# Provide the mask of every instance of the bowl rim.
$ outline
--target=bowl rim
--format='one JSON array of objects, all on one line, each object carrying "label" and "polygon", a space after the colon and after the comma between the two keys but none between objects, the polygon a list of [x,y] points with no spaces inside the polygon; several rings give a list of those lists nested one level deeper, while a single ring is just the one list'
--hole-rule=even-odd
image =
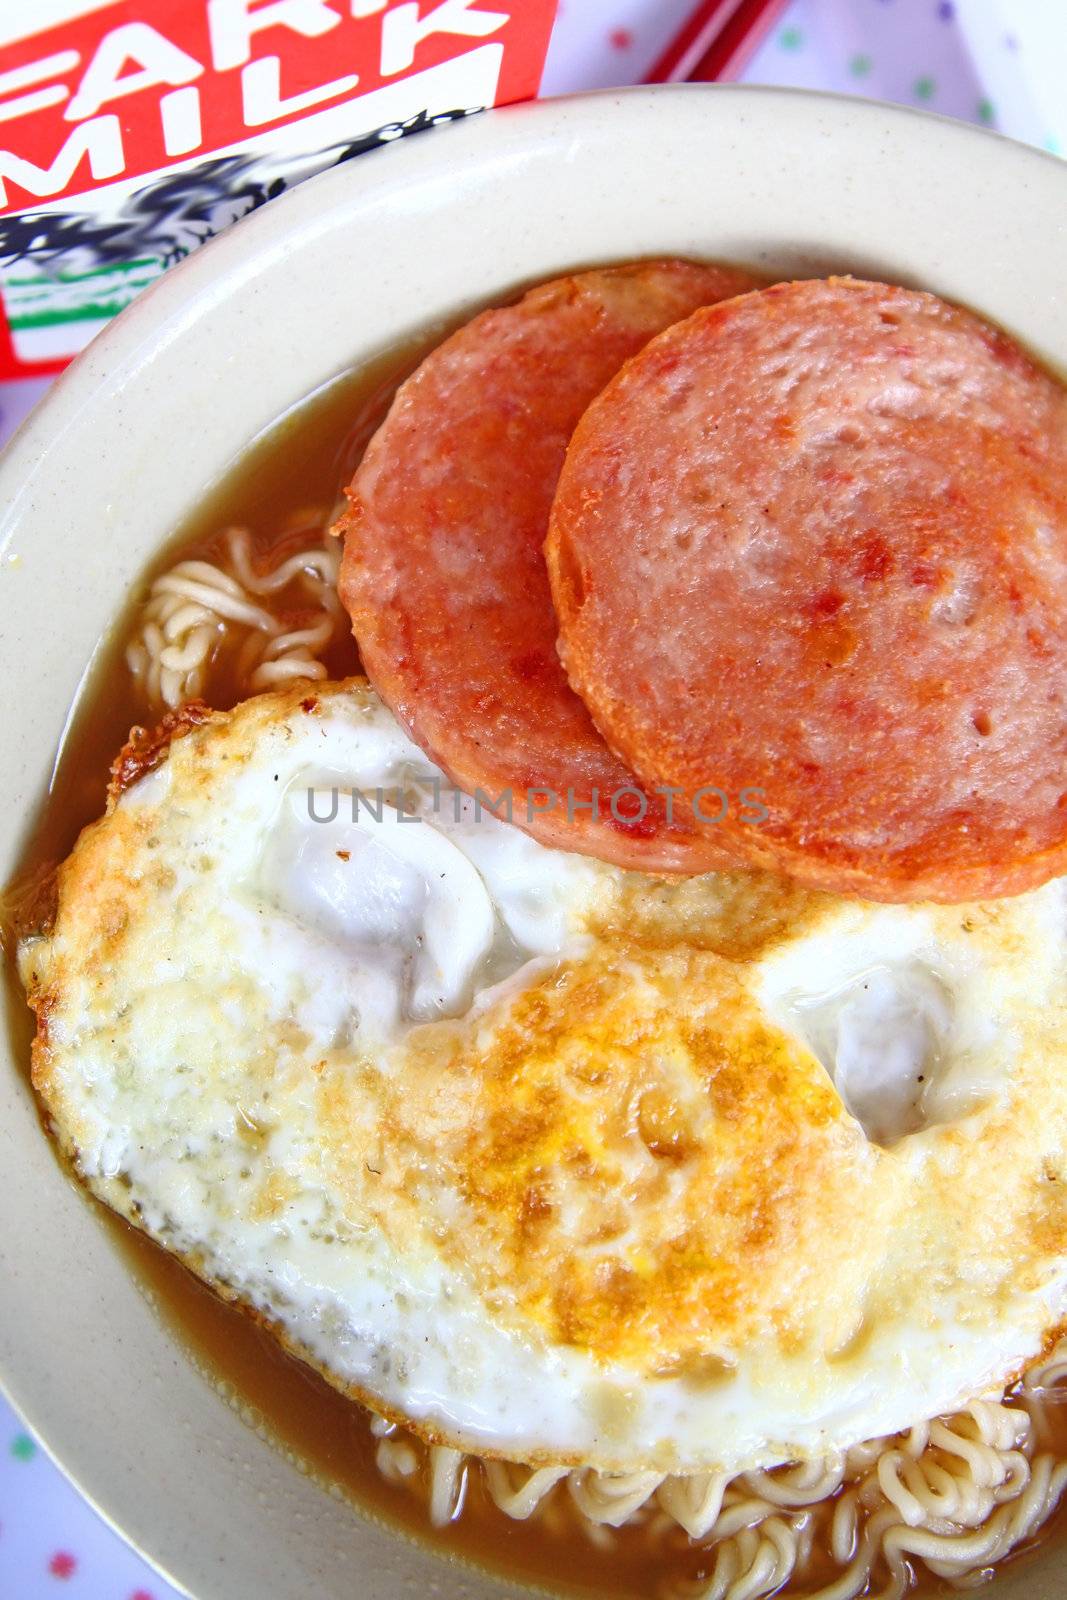
[{"label": "bowl rim", "polygon": [[[81,380],[89,381],[100,358],[129,353],[130,342],[150,311],[163,315],[170,304],[181,305],[209,265],[221,259],[220,247],[237,241],[251,248],[254,228],[277,233],[295,202],[311,188],[335,182],[339,174],[367,173],[363,188],[377,187],[378,161],[424,152],[426,134],[434,134],[434,143],[465,128],[487,127],[486,138],[502,119],[544,122],[549,126],[576,110],[613,104],[623,111],[630,102],[663,103],[678,97],[732,96],[740,101],[818,104],[939,127],[962,138],[1023,154],[1028,164],[1036,160],[1062,172],[1067,164],[1065,158],[1042,147],[1023,143],[993,127],[967,122],[944,113],[907,104],[836,91],[767,84],[688,82],[651,85],[640,84],[600,88],[476,110],[472,115],[430,127],[371,149],[310,177],[206,241],[146,287],[102,329],[56,378],[33,406],[0,451],[0,491],[21,457],[47,438],[53,417],[60,423],[77,400]],[[4,552],[3,536],[0,532],[0,558]]]}]

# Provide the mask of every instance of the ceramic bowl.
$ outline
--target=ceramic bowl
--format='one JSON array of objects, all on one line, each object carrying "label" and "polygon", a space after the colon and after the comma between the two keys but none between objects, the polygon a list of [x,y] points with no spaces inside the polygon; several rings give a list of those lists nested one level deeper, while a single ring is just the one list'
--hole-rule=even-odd
[{"label": "ceramic bowl", "polygon": [[[1062,267],[1067,165],[966,126],[876,104],[780,91],[696,87],[601,94],[495,112],[404,141],[322,175],[251,216],[166,275],[97,339],[33,414],[0,462],[0,653],[4,698],[0,801],[0,878],[11,873],[89,661],[148,558],[256,433],[334,374],[376,356],[421,328],[561,270],[644,254],[718,257],[789,277],[844,271],[922,286],[980,309],[1061,369],[1067,369],[1067,278]],[[246,1425],[193,1366],[175,1333],[148,1305],[99,1217],[56,1162],[36,1115],[22,1065],[0,1044],[0,1378],[14,1403],[91,1502],[176,1583],[201,1600],[394,1600],[421,1593],[452,1600],[511,1593],[500,1579],[447,1563],[334,1499]],[[1046,1600],[1067,1585],[1067,1551],[1051,1546],[1032,1563],[993,1580],[994,1600]]]}]

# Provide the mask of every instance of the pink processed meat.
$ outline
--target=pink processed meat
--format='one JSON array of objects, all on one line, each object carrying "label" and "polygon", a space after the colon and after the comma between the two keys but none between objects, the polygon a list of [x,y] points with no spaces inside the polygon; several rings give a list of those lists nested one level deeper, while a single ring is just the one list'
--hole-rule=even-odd
[{"label": "pink processed meat", "polygon": [[1021,892],[1067,870],[1067,391],[1003,333],[932,295],[847,278],[778,285],[699,312],[646,345],[587,410],[570,445],[553,512],[547,550],[565,667],[608,741],[647,783],[676,786],[689,797],[706,785],[759,787],[769,814],[763,826],[746,828],[726,816],[718,836],[739,862],[775,868],[813,886],[878,899],[959,901]]},{"label": "pink processed meat", "polygon": [[697,821],[666,796],[640,792],[632,773],[611,753],[563,673],[557,654],[557,628],[543,552],[552,502],[570,435],[591,399],[650,338],[699,307],[752,289],[752,275],[730,268],[663,260],[590,271],[542,284],[512,306],[482,312],[437,348],[402,387],[350,485],[340,588],[369,677],[416,742],[467,792],[507,798],[512,819],[546,844],[586,852],[626,867],[695,873],[723,863],[717,827]]}]

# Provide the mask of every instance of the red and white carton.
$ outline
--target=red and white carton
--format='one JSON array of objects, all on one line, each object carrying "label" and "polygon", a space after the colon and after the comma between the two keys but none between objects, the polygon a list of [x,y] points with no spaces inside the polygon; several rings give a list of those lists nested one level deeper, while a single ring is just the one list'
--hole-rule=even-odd
[{"label": "red and white carton", "polygon": [[557,0],[26,0],[0,21],[0,379],[57,372],[142,288],[207,238],[301,179],[376,145],[486,107],[534,96],[540,80]]}]

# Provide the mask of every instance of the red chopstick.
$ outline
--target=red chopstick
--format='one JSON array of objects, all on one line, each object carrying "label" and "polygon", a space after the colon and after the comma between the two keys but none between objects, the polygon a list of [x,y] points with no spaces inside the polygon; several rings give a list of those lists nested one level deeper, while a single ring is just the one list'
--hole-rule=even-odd
[{"label": "red chopstick", "polygon": [[721,81],[737,77],[788,0],[703,0],[682,29],[654,65],[647,77],[646,82]]}]

